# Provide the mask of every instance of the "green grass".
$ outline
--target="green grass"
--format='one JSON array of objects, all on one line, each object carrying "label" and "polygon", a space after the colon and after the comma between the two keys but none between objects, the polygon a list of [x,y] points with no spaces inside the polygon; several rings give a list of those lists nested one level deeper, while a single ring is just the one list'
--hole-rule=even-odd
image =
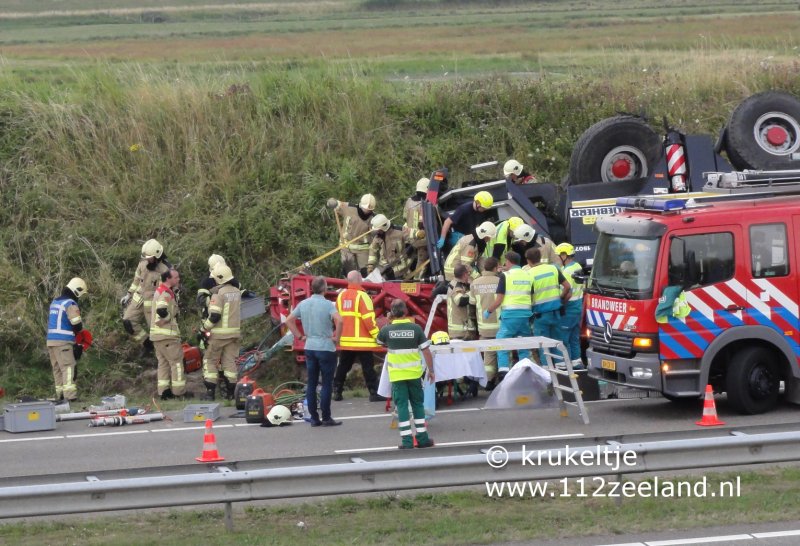
[{"label": "green grass", "polygon": [[709,485],[741,476],[742,497],[738,499],[706,498],[625,498],[619,507],[612,498],[493,499],[478,491],[373,496],[366,499],[344,498],[330,501],[239,509],[234,516],[234,533],[224,532],[222,510],[178,511],[85,519],[71,517],[68,522],[15,524],[4,525],[2,530],[6,544],[21,545],[75,541],[84,544],[160,544],[167,535],[171,544],[269,544],[293,546],[307,544],[484,544],[574,537],[693,529],[709,526],[796,520],[800,515],[797,503],[799,471],[796,467],[761,471],[709,475]]}]

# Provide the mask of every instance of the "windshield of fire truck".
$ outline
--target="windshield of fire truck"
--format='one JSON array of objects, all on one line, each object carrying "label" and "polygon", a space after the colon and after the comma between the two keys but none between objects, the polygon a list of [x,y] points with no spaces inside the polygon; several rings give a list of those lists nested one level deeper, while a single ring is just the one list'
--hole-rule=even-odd
[{"label": "windshield of fire truck", "polygon": [[586,288],[588,292],[632,299],[646,299],[652,296],[657,253],[660,243],[660,238],[639,238],[601,233],[598,238],[592,270]]}]

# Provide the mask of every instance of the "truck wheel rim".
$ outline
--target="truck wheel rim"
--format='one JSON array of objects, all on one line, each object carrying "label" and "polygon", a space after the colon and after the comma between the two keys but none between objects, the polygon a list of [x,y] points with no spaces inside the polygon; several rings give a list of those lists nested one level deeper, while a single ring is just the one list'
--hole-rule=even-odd
[{"label": "truck wheel rim", "polygon": [[775,384],[776,380],[772,373],[764,365],[759,365],[754,367],[749,378],[749,389],[754,398],[761,400],[768,398],[773,390],[773,385]]},{"label": "truck wheel rim", "polygon": [[648,173],[648,168],[647,161],[642,151],[637,148],[630,146],[618,146],[610,151],[603,160],[601,167],[601,177],[603,182],[616,182],[646,177]]},{"label": "truck wheel rim", "polygon": [[759,117],[754,125],[754,139],[761,149],[773,155],[788,155],[798,151],[800,147],[800,125],[796,119],[786,114],[779,112],[768,112]]}]

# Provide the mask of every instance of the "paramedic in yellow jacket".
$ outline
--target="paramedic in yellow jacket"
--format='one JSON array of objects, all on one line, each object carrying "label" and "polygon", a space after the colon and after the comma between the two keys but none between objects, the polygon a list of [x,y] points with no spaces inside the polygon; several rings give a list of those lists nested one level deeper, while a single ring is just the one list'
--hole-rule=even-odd
[{"label": "paramedic in yellow jacket", "polygon": [[241,292],[229,266],[219,263],[213,270],[212,275],[218,287],[212,294],[208,309],[209,315],[203,324],[204,329],[210,333],[209,343],[203,359],[203,377],[207,392],[203,399],[214,400],[218,376],[221,371],[225,398],[232,399],[238,378],[236,359],[239,355],[241,340]]},{"label": "paramedic in yellow jacket", "polygon": [[409,274],[405,238],[402,228],[391,224],[390,220],[384,214],[378,214],[371,219],[371,226],[375,234],[369,249],[369,257],[367,267],[367,274],[371,273],[376,268],[386,280],[404,279]]},{"label": "paramedic in yellow jacket", "polygon": [[448,255],[444,265],[444,273],[446,281],[452,281],[454,278],[454,270],[455,266],[462,263],[469,266],[474,272],[473,276],[477,276],[478,259],[483,253],[487,244],[496,233],[496,226],[491,222],[487,221],[479,225],[476,229],[478,239],[469,234],[461,237]]},{"label": "paramedic in yellow jacket", "polygon": [[[152,300],[162,274],[170,269],[163,247],[156,239],[150,239],[143,244],[141,251],[141,260],[138,265],[133,280],[121,302],[125,307],[122,320],[125,331],[133,337],[138,343],[143,343],[145,351],[152,350],[153,346],[147,335],[151,325],[152,307]],[[143,321],[147,327],[141,326]]]},{"label": "paramedic in yellow jacket", "polygon": [[369,249],[373,236],[370,223],[376,206],[376,198],[370,194],[364,194],[357,204],[340,201],[334,198],[328,199],[327,206],[343,218],[342,235],[343,243],[354,241],[341,250],[342,268],[342,276],[353,270],[359,270],[363,276],[366,272],[369,253]]}]

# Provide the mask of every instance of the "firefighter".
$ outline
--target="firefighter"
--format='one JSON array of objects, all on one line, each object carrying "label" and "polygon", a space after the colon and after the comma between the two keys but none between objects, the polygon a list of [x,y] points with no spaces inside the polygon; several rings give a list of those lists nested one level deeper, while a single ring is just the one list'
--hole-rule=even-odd
[{"label": "firefighter", "polygon": [[454,270],[454,278],[450,283],[447,298],[447,306],[448,332],[450,339],[470,340],[475,339],[475,333],[474,322],[471,318],[470,313],[470,300],[469,296],[470,284],[470,269],[465,264],[457,264]]},{"label": "firefighter", "polygon": [[49,307],[48,325],[46,343],[53,373],[56,395],[60,402],[65,399],[73,403],[77,398],[77,387],[75,383],[75,375],[76,357],[80,356],[79,346],[75,344],[76,334],[83,329],[83,325],[79,307],[76,301],[87,293],[87,285],[83,279],[76,277],[70,280],[59,296],[53,299]]},{"label": "firefighter", "polygon": [[524,225],[523,219],[515,216],[501,222],[496,225],[496,233],[487,244],[483,256],[486,257],[492,256],[496,258],[499,263],[505,263],[505,252],[511,249],[514,239],[513,231]]},{"label": "firefighter", "polygon": [[410,449],[414,447],[409,410],[410,402],[416,431],[416,443],[418,448],[426,448],[434,445],[433,440],[429,438],[426,426],[423,389],[421,379],[424,370],[427,370],[428,381],[435,382],[432,356],[429,349],[430,343],[420,326],[407,316],[408,311],[405,302],[397,298],[391,303],[392,324],[382,327],[376,341],[387,348],[386,360],[389,378],[392,386],[392,398],[397,409],[398,427],[401,438],[400,449]]},{"label": "firefighter", "polygon": [[341,235],[344,240],[340,243],[356,240],[341,250],[342,268],[342,275],[354,270],[359,270],[362,274],[366,274],[370,243],[373,237],[370,224],[376,205],[376,198],[370,194],[364,194],[358,204],[350,203],[331,198],[327,202],[328,208],[333,209],[335,213],[343,215],[344,221]]},{"label": "firefighter", "polygon": [[[143,244],[141,251],[141,260],[137,267],[133,281],[121,302],[124,307],[123,320],[123,327],[136,341],[143,344],[143,355],[153,350],[153,344],[148,337],[148,332],[151,326],[152,304],[154,293],[160,281],[160,276],[171,268],[167,259],[162,245],[155,239],[150,239]],[[142,319],[146,323],[146,328],[142,328]]]},{"label": "firefighter", "polygon": [[371,227],[375,231],[375,235],[370,245],[367,269],[368,274],[377,269],[386,280],[405,279],[409,272],[409,260],[406,250],[405,238],[402,228],[391,224],[390,220],[383,214],[378,214],[371,219]]},{"label": "firefighter", "polygon": [[477,237],[471,234],[462,237],[449,253],[445,261],[444,268],[445,280],[450,281],[454,280],[454,269],[456,265],[463,263],[474,269],[479,256],[483,254],[487,244],[496,233],[496,226],[491,222],[488,221],[481,224],[476,230]]},{"label": "firefighter", "polygon": [[[523,270],[520,266],[521,256],[513,251],[508,251],[506,255],[506,271],[500,275],[496,292],[495,300],[483,311],[482,318],[487,321],[500,307],[499,328],[495,339],[504,339],[518,337],[526,337],[531,335],[530,324],[530,318],[532,314],[532,293],[534,285],[533,275],[528,271]],[[510,368],[509,364],[510,358],[508,351],[498,351],[497,359],[498,369],[498,382],[502,381]],[[528,358],[531,352],[527,350],[519,350],[518,355],[520,359]]]},{"label": "firefighter", "polygon": [[221,256],[217,254],[212,254],[208,259],[209,274],[200,281],[196,297],[196,302],[200,310],[202,320],[208,319],[208,306],[211,298],[212,292],[217,289],[217,285],[212,275],[214,268],[219,264],[226,265],[225,259]]},{"label": "firefighter", "polygon": [[574,279],[572,275],[584,273],[582,266],[574,260],[575,251],[573,245],[566,243],[561,243],[556,247],[556,251],[559,255],[562,266],[561,270],[562,274],[571,287],[571,295],[561,311],[560,332],[560,338],[567,349],[572,362],[573,370],[582,368],[579,334],[583,303],[583,285]]},{"label": "firefighter", "polygon": [[[534,229],[530,226],[526,224],[522,224],[522,225],[513,230],[513,237],[511,245],[511,249],[522,256],[524,256],[527,250],[536,246],[536,234]],[[526,264],[523,269],[527,268]]]},{"label": "firefighter", "polygon": [[367,388],[370,394],[369,399],[372,402],[385,400],[385,398],[377,394],[378,378],[374,369],[373,352],[377,347],[375,337],[379,330],[376,323],[373,305],[371,298],[363,289],[361,284],[363,280],[361,274],[354,270],[347,274],[348,287],[338,294],[336,303],[337,311],[343,322],[342,334],[340,340],[340,346],[339,360],[334,379],[334,401],[343,401],[343,390],[346,377],[353,365],[356,358],[359,359]]},{"label": "firefighter", "polygon": [[[489,257],[483,262],[483,274],[470,283],[470,304],[475,306],[479,339],[492,339],[496,337],[499,325],[496,314],[491,314],[488,319],[484,318],[483,311],[488,308],[495,299],[495,295],[499,281],[498,269],[499,263],[495,257]],[[495,383],[495,377],[497,370],[497,355],[495,351],[485,351],[484,356],[484,367],[488,381],[486,390],[493,390]]]},{"label": "firefighter", "polygon": [[509,159],[504,165],[503,170],[506,180],[518,185],[536,183],[537,181],[536,177],[524,171],[521,163],[513,159]]},{"label": "firefighter", "polygon": [[157,390],[162,400],[178,397],[189,399],[192,395],[185,391],[186,383],[183,367],[183,352],[177,320],[178,310],[175,293],[180,283],[180,276],[177,270],[171,268],[160,275],[161,282],[156,290],[152,301],[150,335],[158,361],[157,376]]},{"label": "firefighter", "polygon": [[203,325],[204,330],[210,333],[208,347],[203,358],[203,372],[204,384],[207,390],[204,399],[214,400],[218,377],[221,372],[225,398],[232,399],[234,388],[238,379],[236,359],[239,355],[241,340],[240,322],[241,292],[230,268],[224,264],[217,264],[212,273],[218,288],[211,297],[208,309],[209,314]]},{"label": "firefighter", "polygon": [[462,237],[466,235],[475,234],[476,228],[488,219],[488,211],[493,204],[493,197],[488,191],[480,191],[475,196],[471,203],[465,203],[457,207],[449,217],[444,222],[441,230],[440,237],[437,243],[437,248],[443,249],[449,233],[449,243],[450,247],[454,247]]},{"label": "firefighter", "polygon": [[412,197],[408,198],[404,206],[404,215],[405,223],[403,227],[406,237],[406,242],[411,246],[412,252],[409,262],[413,264],[416,269],[421,269],[417,277],[423,277],[425,268],[422,266],[429,258],[427,244],[427,237],[423,220],[422,203],[425,199],[430,181],[428,178],[422,178],[417,182],[415,194]]},{"label": "firefighter", "polygon": [[533,335],[559,340],[561,339],[561,321],[560,310],[570,298],[571,290],[570,283],[566,280],[561,272],[555,265],[541,262],[542,252],[540,248],[531,248],[526,253],[526,259],[531,267],[529,272],[533,281]]}]

